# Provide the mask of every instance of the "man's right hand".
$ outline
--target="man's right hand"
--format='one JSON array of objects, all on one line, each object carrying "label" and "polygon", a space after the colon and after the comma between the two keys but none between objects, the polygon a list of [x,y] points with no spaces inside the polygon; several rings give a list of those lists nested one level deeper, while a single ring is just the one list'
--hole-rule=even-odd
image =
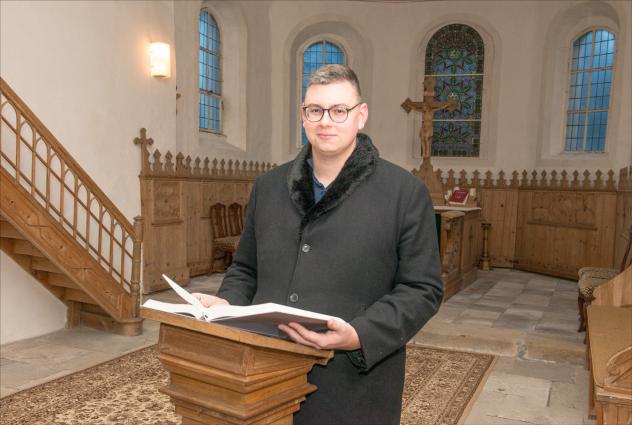
[{"label": "man's right hand", "polygon": [[200,301],[204,307],[210,307],[214,305],[229,305],[229,302],[225,299],[214,296],[201,293],[192,293],[192,295]]}]

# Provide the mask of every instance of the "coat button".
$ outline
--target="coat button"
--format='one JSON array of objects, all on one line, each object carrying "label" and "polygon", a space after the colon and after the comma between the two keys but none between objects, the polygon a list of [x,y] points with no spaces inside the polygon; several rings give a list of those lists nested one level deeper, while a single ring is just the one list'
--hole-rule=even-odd
[{"label": "coat button", "polygon": [[311,250],[311,246],[308,244],[304,244],[301,248],[304,253],[306,253],[310,251]]},{"label": "coat button", "polygon": [[299,298],[297,293],[292,293],[289,297],[290,302],[295,303],[297,302]]}]

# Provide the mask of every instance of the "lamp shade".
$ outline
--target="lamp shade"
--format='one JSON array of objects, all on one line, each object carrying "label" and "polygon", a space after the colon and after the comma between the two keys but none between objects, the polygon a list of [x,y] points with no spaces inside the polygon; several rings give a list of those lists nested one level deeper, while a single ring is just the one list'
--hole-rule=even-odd
[{"label": "lamp shade", "polygon": [[169,44],[160,42],[153,42],[150,46],[150,70],[151,76],[158,77],[171,77],[170,52],[170,48]]}]

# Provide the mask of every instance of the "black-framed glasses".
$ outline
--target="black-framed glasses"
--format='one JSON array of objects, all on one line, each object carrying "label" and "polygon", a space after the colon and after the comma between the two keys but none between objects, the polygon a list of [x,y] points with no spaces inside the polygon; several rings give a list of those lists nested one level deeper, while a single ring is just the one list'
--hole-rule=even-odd
[{"label": "black-framed glasses", "polygon": [[321,121],[326,110],[331,120],[336,123],[343,123],[347,120],[349,112],[358,106],[363,103],[361,102],[350,108],[348,108],[344,105],[335,105],[328,108],[324,108],[318,105],[310,104],[302,107],[306,119],[311,122],[317,122]]}]

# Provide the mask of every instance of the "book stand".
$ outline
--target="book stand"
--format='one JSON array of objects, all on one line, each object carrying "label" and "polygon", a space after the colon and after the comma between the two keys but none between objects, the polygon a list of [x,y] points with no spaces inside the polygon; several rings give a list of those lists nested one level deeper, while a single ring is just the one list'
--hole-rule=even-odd
[{"label": "book stand", "polygon": [[177,414],[182,415],[182,425],[217,424],[260,424],[289,425],[293,423],[293,413],[297,412],[306,395],[316,390],[316,386],[307,382],[307,374],[316,363],[325,366],[333,356],[333,351],[318,350],[291,342],[259,335],[170,313],[141,308],[141,316],[145,319],[161,322],[158,347],[160,361],[170,375],[170,383],[160,391],[170,396]]}]

